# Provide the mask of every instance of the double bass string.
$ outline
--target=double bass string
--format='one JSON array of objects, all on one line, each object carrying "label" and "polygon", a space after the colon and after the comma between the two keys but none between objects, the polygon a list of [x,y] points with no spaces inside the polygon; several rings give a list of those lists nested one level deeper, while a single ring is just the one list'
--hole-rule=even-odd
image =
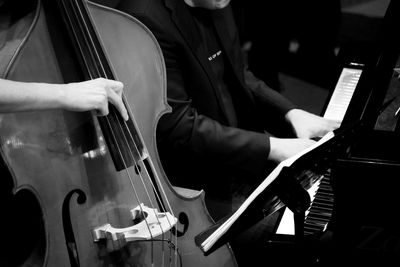
[{"label": "double bass string", "polygon": [[[118,153],[120,154],[123,165],[126,172],[128,176],[131,186],[132,191],[134,194],[136,199],[139,204],[142,202],[137,192],[135,187],[129,170],[122,154],[121,148],[119,146],[118,142],[114,142],[117,146]],[[95,51],[95,54],[97,58],[98,65],[101,66],[101,71],[96,67],[97,73],[97,77],[101,77],[108,78],[107,76],[96,49],[91,49],[91,51]],[[105,116],[105,120],[109,126],[112,136],[116,141],[116,137],[110,122],[108,116]],[[154,239],[148,222],[145,215],[143,217],[147,228],[152,240]],[[154,265],[154,246],[152,241],[151,246],[151,257],[152,265]],[[129,150],[133,161],[136,166],[140,166],[133,156],[131,151]],[[79,7],[77,2],[75,1],[77,7],[82,18],[83,18],[83,14]],[[85,26],[87,32],[89,32],[86,22],[82,19],[83,25]],[[89,43],[85,37],[87,43],[92,44],[92,48],[95,47],[92,38]],[[145,186],[144,187],[147,195],[151,204],[153,205],[151,200],[149,197],[148,192]],[[145,214],[143,210],[141,205],[139,205],[142,215]],[[93,79],[95,75],[92,75],[92,73],[89,73],[91,79]],[[143,184],[143,182],[140,171],[138,172],[139,178],[140,176]],[[116,115],[111,108],[111,112],[114,116]],[[124,136],[125,141],[127,140],[125,134]],[[93,60],[96,61],[93,55],[92,53]],[[129,143],[125,144],[129,147]],[[78,25],[82,26],[82,23]],[[92,37],[89,35],[90,39]],[[123,126],[119,125],[121,128]]]},{"label": "double bass string", "polygon": [[[128,176],[130,180],[131,186],[137,200],[140,204],[140,198],[137,192],[132,179],[131,175],[123,158],[121,149],[118,144],[118,142],[115,142],[118,148],[118,152],[121,156],[122,161],[125,168]],[[95,51],[97,61],[101,67],[102,70],[97,69],[99,77],[103,77],[108,78],[104,67],[101,62],[100,57],[96,49],[92,49],[91,51]],[[120,123],[118,125],[120,128],[126,143],[129,148],[129,142],[127,137],[124,133],[121,122],[121,118],[116,113],[115,109],[110,109],[110,111],[117,119]],[[126,122],[124,120],[123,122],[134,145],[134,148],[139,155],[141,155],[138,147],[135,142],[131,132]],[[165,211],[167,210],[164,206],[163,202],[156,189],[151,179],[149,179],[149,183],[150,182],[156,197],[161,205]],[[151,205],[154,206],[147,188],[142,175],[140,171],[138,174],[145,190],[148,199]],[[82,19],[83,25],[85,26],[86,32],[90,33],[88,27],[83,17],[82,11],[75,0],[76,7],[77,7]],[[154,176],[157,182],[161,184],[158,175],[154,170],[151,160],[147,158],[150,162],[150,168],[152,168]],[[171,212],[173,214],[170,204],[161,185],[161,189],[164,196],[168,206]],[[107,123],[110,127],[111,132],[114,139],[116,139],[115,133],[114,133],[107,115],[106,117]],[[136,162],[130,147],[129,151],[135,166],[139,166],[138,162]],[[152,240],[154,239],[150,230],[149,225],[145,217],[144,219],[146,222],[147,227]],[[90,43],[93,48],[95,47],[94,43],[89,33],[90,42],[85,38],[87,43]],[[159,223],[162,234],[162,240],[165,240],[164,235],[164,231],[161,223]],[[132,114],[132,110],[128,102],[124,101],[131,115]],[[177,237],[176,235],[175,246],[174,244],[175,255],[177,255]],[[145,169],[148,176],[150,176],[149,172],[145,164],[144,165]],[[167,216],[167,220],[171,228],[173,227]],[[162,242],[163,254],[164,252],[164,243]],[[177,257],[175,257],[175,264],[176,266]],[[144,214],[141,206],[140,205],[141,212]],[[91,79],[94,76],[90,73]],[[152,244],[152,254],[153,256],[153,246]],[[92,53],[92,59],[95,60]],[[148,156],[147,150],[145,155]],[[152,255],[152,262],[154,261]],[[137,125],[136,123],[133,125]],[[164,256],[163,261],[164,263]]]},{"label": "double bass string", "polygon": [[[84,56],[82,58],[85,63],[89,73],[90,79],[94,79],[95,76],[97,77],[101,77],[105,76],[106,77],[108,75],[101,75],[99,70],[97,70],[98,74],[97,76],[90,73],[90,69],[88,63],[87,65],[87,60]],[[141,202],[135,188],[134,188],[132,179],[130,174],[128,170],[127,172],[128,176],[130,180],[131,185],[137,201],[139,203]],[[112,129],[111,124],[107,116],[105,116],[105,119],[107,123],[108,124],[114,139],[116,139],[115,135]],[[116,143],[118,147],[118,152],[121,156],[125,170],[127,169],[127,165],[123,159],[121,150],[117,142]],[[71,25],[72,25],[72,20],[67,11],[66,12],[67,9],[64,2],[62,2],[67,15]],[[145,221],[146,225],[150,234],[151,235],[152,235],[149,224],[148,223],[146,219]],[[80,43],[78,42],[77,42],[79,47],[82,54],[83,55],[83,50]],[[139,205],[139,206],[143,215],[145,213],[144,212],[141,206]],[[75,37],[77,41],[78,39],[75,32],[74,31]],[[102,66],[103,72],[105,72],[103,67],[101,63],[100,65]],[[83,25],[79,24],[80,28]],[[75,0],[76,5],[78,5],[76,1]],[[87,30],[87,25],[85,25]],[[83,14],[80,11],[81,15]],[[87,41],[86,39],[87,44],[89,44]],[[76,6],[78,9],[80,8]],[[96,53],[97,55],[97,50]],[[92,57],[93,59],[93,54]]]},{"label": "double bass string", "polygon": [[[134,186],[133,187],[133,182],[130,174],[128,170],[127,172],[128,176],[130,180],[131,185],[137,201],[140,203],[139,197]],[[110,123],[108,119],[108,117],[105,118],[109,126],[114,139],[116,139],[115,135],[113,131]],[[146,226],[153,240],[152,234],[150,230],[150,227],[146,219],[145,220]],[[82,57],[86,65],[88,70],[90,70],[87,63],[87,59],[83,56]],[[127,169],[127,166],[122,156],[121,156],[125,170]],[[64,12],[66,13],[71,25],[71,17],[70,17],[68,12]],[[82,55],[84,55],[81,46],[82,45],[78,42],[79,47],[81,51]],[[118,147],[118,153],[120,153],[120,155],[122,155],[121,150],[117,143],[116,143]],[[94,75],[88,71],[89,73],[90,78],[93,79],[95,75]],[[151,248],[152,254],[152,261],[154,261],[153,258],[153,243],[152,245],[152,250]],[[101,73],[100,72],[97,68],[98,76],[99,77],[103,76],[99,74]],[[144,214],[142,207],[139,205],[140,211],[141,209],[142,214]],[[86,36],[84,35],[88,46],[90,44],[87,40]],[[75,32],[74,31],[75,37],[77,41],[78,39]],[[63,1],[64,9],[66,10],[65,4]],[[100,64],[102,67],[104,73],[104,67]],[[78,25],[81,27],[82,23]],[[87,31],[87,25],[85,25]],[[93,46],[93,41],[92,43],[92,48]],[[78,4],[75,1],[76,5]],[[79,10],[81,14],[82,15],[81,11]],[[91,52],[92,57],[93,59],[93,56]],[[107,75],[102,75],[105,76]]]},{"label": "double bass string", "polygon": [[[164,210],[165,210],[165,208],[157,191],[154,184],[153,183],[152,179],[150,179],[150,174],[145,164],[143,164],[145,172],[146,172],[147,176],[151,185],[156,198],[157,198],[159,203],[162,205]],[[142,175],[140,171],[139,176],[140,178],[148,199],[153,207],[155,206],[152,201]],[[162,225],[158,219],[156,215],[157,220],[158,220],[162,235],[162,239],[160,240],[165,240],[164,235],[164,230]],[[167,216],[166,218],[171,229],[172,225]],[[136,152],[139,153],[139,150],[135,144],[135,146]],[[133,141],[133,137],[132,134],[128,129],[131,138]],[[164,252],[164,243],[162,243],[163,254]],[[131,109],[129,105],[127,105],[129,110],[131,111]],[[133,155],[131,151],[130,152],[132,157],[134,156]],[[157,215],[155,210],[152,211]],[[124,134],[124,138],[126,139],[126,137]],[[126,143],[128,143],[128,140],[126,140]],[[146,155],[148,156],[148,154],[146,151]],[[150,159],[147,156],[146,159]],[[171,237],[171,232],[169,234]],[[170,258],[171,260],[171,256],[170,254]],[[164,262],[164,258],[163,256],[163,260]],[[132,114],[132,112],[129,113]]]},{"label": "double bass string", "polygon": [[[149,158],[149,154],[146,150],[145,152],[146,158],[145,156],[144,160],[148,159],[149,166],[151,170],[149,171],[146,164],[143,164],[146,173],[156,198],[162,207],[163,211],[168,211],[168,210],[163,203],[163,201],[156,188],[151,178],[150,171],[154,176],[154,177],[160,186],[160,190],[161,190],[164,196],[170,211],[173,216],[175,217],[171,208],[170,204],[161,184],[157,173],[154,169],[153,164],[150,157]],[[149,200],[154,208],[154,206],[149,193],[144,181],[143,177],[139,171],[139,176],[143,185]],[[175,256],[177,256],[178,240],[176,235],[175,240],[174,246]],[[126,122],[123,121],[128,130],[131,140],[135,140],[134,139],[131,132],[127,126]],[[164,229],[162,229],[162,225],[159,223],[162,233],[162,240],[165,240],[164,235]],[[170,228],[174,227],[173,226],[167,215],[167,220]],[[127,107],[131,115],[132,113],[131,106],[127,103]],[[135,143],[135,150],[139,155],[139,150]],[[125,135],[124,136],[126,143],[129,143]],[[172,232],[171,234],[171,230],[169,233],[170,237],[169,239],[171,240]],[[171,249],[169,249],[170,253],[170,259],[172,258],[171,253]],[[164,253],[164,243],[162,243],[163,251]],[[132,158],[134,154],[130,151]],[[118,116],[119,121],[123,120]],[[176,261],[174,266],[178,266]],[[134,121],[134,117],[131,117]],[[177,261],[177,257],[174,258]],[[123,127],[120,125],[121,129]],[[112,111],[115,113],[115,110]],[[133,124],[137,125],[136,123]]]}]

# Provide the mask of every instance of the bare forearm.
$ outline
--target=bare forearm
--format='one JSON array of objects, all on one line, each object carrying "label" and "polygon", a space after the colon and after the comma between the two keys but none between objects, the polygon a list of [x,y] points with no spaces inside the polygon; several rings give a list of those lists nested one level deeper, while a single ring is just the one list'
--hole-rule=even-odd
[{"label": "bare forearm", "polygon": [[36,110],[42,110],[46,109],[59,108],[63,107],[63,98],[61,89],[62,85],[42,83],[26,83],[0,79],[0,112],[14,112]]},{"label": "bare forearm", "polygon": [[124,119],[128,120],[128,113],[122,99],[123,84],[121,82],[102,78],[96,79],[80,82],[64,84],[36,83],[29,83],[12,81],[8,80],[0,79],[0,113],[39,110],[52,109],[59,108],[71,111],[82,111],[97,110],[99,115],[107,115],[109,111],[108,104],[108,100],[117,108]]}]

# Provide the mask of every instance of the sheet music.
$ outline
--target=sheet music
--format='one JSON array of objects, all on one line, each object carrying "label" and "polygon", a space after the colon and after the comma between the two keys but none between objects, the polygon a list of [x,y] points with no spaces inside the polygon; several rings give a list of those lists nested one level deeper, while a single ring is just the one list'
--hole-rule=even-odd
[{"label": "sheet music", "polygon": [[341,122],[344,117],[358,82],[362,72],[362,70],[360,69],[344,68],[343,69],[330,100],[323,117]]},{"label": "sheet music", "polygon": [[295,155],[281,162],[266,178],[253,192],[235,212],[231,217],[227,220],[205,240],[201,245],[202,251],[206,252],[210,249],[221,236],[225,233],[246,209],[263,190],[276,179],[279,175],[283,167],[288,167],[292,165],[295,161],[307,153],[318,147],[335,136],[333,132],[330,132],[325,135],[319,140],[311,146],[307,148]]}]

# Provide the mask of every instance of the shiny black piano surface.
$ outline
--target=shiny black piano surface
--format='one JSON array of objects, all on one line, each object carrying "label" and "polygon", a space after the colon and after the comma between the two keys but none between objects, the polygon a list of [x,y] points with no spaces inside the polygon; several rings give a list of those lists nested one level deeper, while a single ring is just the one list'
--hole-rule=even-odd
[{"label": "shiny black piano surface", "polygon": [[[399,1],[391,1],[386,14],[381,34],[378,41],[377,56],[366,68],[361,77],[342,124],[346,124],[361,119],[367,121],[366,127],[354,141],[348,153],[338,158],[331,168],[331,183],[335,198],[332,218],[328,228],[332,235],[330,248],[321,259],[323,264],[335,266],[346,263],[355,266],[400,266],[400,124],[399,120],[400,114],[400,82],[399,75],[400,59],[399,55],[400,45],[398,34],[398,27],[400,23],[400,6]],[[390,101],[389,105],[382,109]]]},{"label": "shiny black piano surface", "polygon": [[[347,263],[357,265],[400,266],[400,120],[400,82],[399,75],[400,59],[399,55],[400,45],[397,28],[400,23],[400,6],[398,1],[392,1],[385,17],[385,23],[382,32],[378,56],[374,62],[361,77],[353,99],[343,121],[344,124],[360,119],[368,120],[367,126],[351,146],[348,154],[339,158],[332,167],[331,183],[335,197],[335,203],[330,228],[333,234],[333,248],[325,262]],[[390,101],[389,105],[382,110],[382,106]]]},{"label": "shiny black piano surface", "polygon": [[[317,237],[313,237],[288,251],[288,255],[293,252],[293,258],[300,253],[309,255],[307,264],[318,266],[340,266],[340,264],[349,264],[353,266],[400,266],[400,115],[400,40],[400,1],[392,0],[388,7],[376,46],[363,66],[363,70],[342,122],[342,126],[348,125],[358,120],[365,120],[365,127],[356,137],[346,153],[338,156],[330,168],[330,184],[333,190],[334,198],[333,210],[327,229]],[[278,237],[272,244],[284,244]],[[282,246],[282,250],[289,247]]]}]

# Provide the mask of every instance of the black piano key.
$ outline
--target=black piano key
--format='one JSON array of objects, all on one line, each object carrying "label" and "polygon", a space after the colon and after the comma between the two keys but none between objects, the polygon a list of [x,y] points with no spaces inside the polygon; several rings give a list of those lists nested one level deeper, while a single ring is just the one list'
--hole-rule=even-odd
[{"label": "black piano key", "polygon": [[327,175],[323,176],[320,180],[315,193],[312,197],[311,195],[312,201],[310,207],[307,211],[304,224],[304,235],[314,235],[325,230],[331,219],[333,209],[334,201],[334,196],[332,188],[330,184],[329,177],[329,172]]}]

